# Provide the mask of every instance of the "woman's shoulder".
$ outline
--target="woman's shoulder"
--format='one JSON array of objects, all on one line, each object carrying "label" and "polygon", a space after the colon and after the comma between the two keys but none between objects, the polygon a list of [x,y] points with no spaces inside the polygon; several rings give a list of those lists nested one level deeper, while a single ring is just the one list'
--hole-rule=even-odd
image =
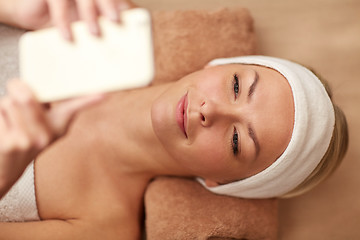
[{"label": "woman's shoulder", "polygon": [[78,218],[89,215],[105,217],[121,219],[125,215],[129,216],[128,210],[132,208],[132,214],[135,209],[140,210],[143,189],[146,185],[146,181],[138,180],[133,176],[122,175],[121,171],[115,171],[116,166],[111,165],[110,156],[101,156],[91,152],[91,146],[77,144],[78,149],[67,152],[65,146],[61,147],[62,150],[52,151],[46,152],[35,161],[35,189],[38,208],[41,219],[50,219],[59,218],[63,219]]}]

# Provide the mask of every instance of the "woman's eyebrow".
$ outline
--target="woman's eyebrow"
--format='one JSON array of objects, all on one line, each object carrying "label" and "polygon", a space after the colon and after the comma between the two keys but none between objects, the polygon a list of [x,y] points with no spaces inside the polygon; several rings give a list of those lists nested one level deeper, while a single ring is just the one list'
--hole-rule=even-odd
[{"label": "woman's eyebrow", "polygon": [[255,75],[254,80],[250,87],[249,88],[248,97],[248,101],[250,101],[251,97],[253,94],[256,88],[259,78],[258,72],[255,70],[254,69]]},{"label": "woman's eyebrow", "polygon": [[[253,141],[255,146],[256,152],[256,158],[258,157],[260,150],[260,145],[255,132],[254,129],[250,123],[248,123],[248,133],[250,137]],[[254,69],[255,77],[254,75],[254,80],[250,87],[249,88],[248,97],[248,101],[250,101],[253,94],[256,88],[257,84],[259,80],[259,75],[257,71],[255,70]]]},{"label": "woman's eyebrow", "polygon": [[256,158],[257,158],[259,154],[261,149],[260,148],[259,142],[251,124],[249,122],[248,127],[248,133],[250,137],[253,141],[255,146],[256,152]]}]

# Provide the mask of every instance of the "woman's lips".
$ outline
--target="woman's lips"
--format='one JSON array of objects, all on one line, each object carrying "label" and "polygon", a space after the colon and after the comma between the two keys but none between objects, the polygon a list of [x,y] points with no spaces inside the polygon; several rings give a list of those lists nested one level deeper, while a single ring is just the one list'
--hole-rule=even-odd
[{"label": "woman's lips", "polygon": [[188,120],[187,116],[188,110],[188,95],[186,92],[184,103],[184,131],[187,138],[188,136]]},{"label": "woman's lips", "polygon": [[188,103],[187,98],[187,92],[179,101],[176,108],[176,120],[181,130],[184,134],[187,139],[186,126],[187,128],[187,107]]}]

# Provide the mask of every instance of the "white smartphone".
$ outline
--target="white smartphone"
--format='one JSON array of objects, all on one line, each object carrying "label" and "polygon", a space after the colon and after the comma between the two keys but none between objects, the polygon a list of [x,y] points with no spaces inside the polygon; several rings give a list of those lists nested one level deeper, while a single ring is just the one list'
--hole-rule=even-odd
[{"label": "white smartphone", "polygon": [[19,48],[20,77],[31,87],[40,102],[49,102],[81,95],[140,87],[150,83],[154,75],[154,66],[151,21],[149,12],[145,9],[137,8],[121,12],[122,23],[114,23],[104,18],[98,19],[101,31],[101,37],[96,37],[90,34],[87,25],[82,22],[72,23],[72,30],[75,41],[71,42],[64,40],[57,29],[52,28],[25,33],[20,39]]}]

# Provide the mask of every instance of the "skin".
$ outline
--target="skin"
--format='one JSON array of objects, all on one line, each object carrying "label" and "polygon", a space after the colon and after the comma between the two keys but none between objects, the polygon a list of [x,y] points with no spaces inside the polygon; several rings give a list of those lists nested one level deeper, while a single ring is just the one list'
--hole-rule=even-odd
[{"label": "skin", "polygon": [[115,22],[121,21],[120,16],[120,11],[137,6],[129,0],[10,0],[0,0],[0,22],[25,29],[34,30],[52,26],[56,26],[59,30],[64,38],[71,41],[73,39],[70,25],[73,21],[82,20],[86,22],[91,33],[96,36],[102,35],[97,20],[97,18],[101,15]]},{"label": "skin", "polygon": [[38,102],[30,89],[22,82],[18,80],[10,80],[7,85],[7,89],[8,95],[0,99],[0,173],[0,200],[22,174],[27,166],[43,149],[66,133],[69,126],[76,113],[83,109],[99,102],[103,98],[102,95],[82,97],[59,102],[51,107]]},{"label": "skin", "polygon": [[[208,184],[216,184],[249,176],[267,167],[284,151],[290,139],[293,122],[293,107],[291,90],[284,78],[274,70],[248,65],[228,65],[224,66],[208,68],[185,77],[177,82],[146,88],[111,94],[102,103],[80,113],[72,125],[67,135],[46,149],[35,161],[35,182],[36,196],[39,214],[42,221],[27,223],[0,223],[1,239],[88,239],[140,239],[143,203],[143,195],[149,181],[159,175],[192,176],[200,176],[206,179]],[[186,92],[189,100],[187,134],[187,138],[176,122],[175,113],[179,101]],[[241,154],[236,158],[232,155],[231,142],[234,124],[241,137]],[[247,122],[252,123],[262,150],[256,158],[254,144],[247,134]],[[259,74],[259,81],[250,101],[247,100],[247,93],[254,79],[254,69]],[[233,79],[234,72],[241,78],[241,89],[235,101]]]},{"label": "skin", "polygon": [[[164,93],[154,104],[152,111],[153,126],[156,134],[165,148],[173,158],[191,171],[193,175],[199,176],[209,180],[208,184],[224,183],[248,177],[263,170],[274,162],[286,148],[291,137],[294,115],[294,105],[290,87],[286,79],[276,71],[263,67],[236,64],[209,68],[204,71],[193,73],[175,84]],[[174,105],[183,94],[187,94],[188,102],[187,117],[188,115],[187,137],[174,125]],[[238,134],[239,144],[239,154],[233,155],[232,141],[235,127]],[[249,134],[249,125],[257,137],[261,150],[257,156],[254,142]],[[239,91],[236,97],[234,91],[234,76],[235,72],[239,80]],[[249,97],[249,90],[254,81],[257,75],[258,80],[253,92]]]}]

